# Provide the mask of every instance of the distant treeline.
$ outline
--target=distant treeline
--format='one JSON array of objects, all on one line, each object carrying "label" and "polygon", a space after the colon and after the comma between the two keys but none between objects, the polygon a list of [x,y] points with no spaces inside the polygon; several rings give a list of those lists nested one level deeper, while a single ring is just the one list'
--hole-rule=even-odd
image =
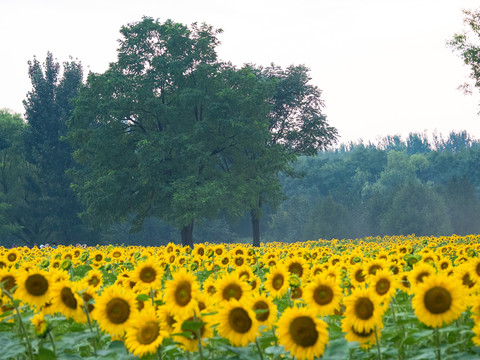
[{"label": "distant treeline", "polygon": [[[411,133],[406,140],[398,136],[389,136],[375,144],[359,142],[346,144],[310,157],[299,157],[294,166],[296,177],[281,175],[281,183],[286,199],[278,208],[267,210],[264,215],[262,230],[262,241],[276,241],[289,242],[322,239],[410,234],[438,236],[456,234],[460,235],[480,233],[480,141],[472,139],[468,132],[451,132],[448,136]],[[194,237],[197,242],[251,242],[250,220],[248,216],[239,221],[230,221],[221,212],[217,220],[205,221],[196,228]],[[119,224],[111,228],[108,241],[120,240],[126,243],[150,243],[158,240],[178,242],[176,230],[155,219],[149,219],[145,224],[144,230],[137,234],[126,234],[124,225]]]}]

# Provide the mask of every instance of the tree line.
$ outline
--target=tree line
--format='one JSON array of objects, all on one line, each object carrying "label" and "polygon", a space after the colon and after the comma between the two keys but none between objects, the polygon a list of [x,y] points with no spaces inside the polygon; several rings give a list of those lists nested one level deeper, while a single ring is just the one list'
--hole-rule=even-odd
[{"label": "tree line", "polygon": [[220,211],[232,219],[249,214],[254,246],[260,245],[260,221],[264,207],[278,205],[283,198],[278,173],[288,173],[297,156],[314,155],[336,141],[337,130],[329,125],[324,114],[320,90],[309,83],[309,69],[303,65],[284,68],[274,65],[264,67],[248,64],[238,68],[217,58],[218,34],[222,31],[205,24],[188,26],[168,20],[164,22],[145,17],[140,21],[122,27],[117,59],[103,74],[90,73],[84,82],[82,62],[71,60],[60,65],[50,52],[43,64],[36,58],[28,64],[32,88],[24,102],[26,123],[19,115],[1,111],[2,190],[0,211],[1,231],[4,237],[15,238],[25,244],[90,242],[101,239],[111,226],[127,224],[124,229],[133,232],[140,231],[148,219],[156,219],[180,232],[182,244],[192,246],[194,223],[217,218]]}]

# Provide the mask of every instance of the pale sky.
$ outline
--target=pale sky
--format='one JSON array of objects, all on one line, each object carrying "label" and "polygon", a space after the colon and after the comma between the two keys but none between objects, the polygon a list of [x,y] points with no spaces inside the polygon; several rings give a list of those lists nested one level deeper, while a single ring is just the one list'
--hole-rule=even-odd
[{"label": "pale sky", "polygon": [[24,110],[22,102],[31,88],[27,62],[35,56],[43,62],[49,50],[61,63],[71,56],[81,61],[86,71],[103,72],[115,59],[120,26],[141,20],[143,15],[163,20],[169,19],[186,24],[205,22],[225,32],[218,37],[222,43],[217,49],[220,59],[230,61],[239,67],[246,62],[266,66],[272,62],[283,67],[293,64],[303,64],[311,69],[312,83],[321,89],[329,124],[338,129],[341,143],[361,139],[375,142],[380,136],[393,135],[407,136],[409,132],[436,132],[446,135],[452,131],[467,130],[475,139],[480,139],[479,93],[467,96],[456,88],[468,79],[468,69],[462,64],[462,60],[445,45],[454,33],[463,30],[463,15],[460,9],[472,9],[480,7],[480,2],[471,0],[255,0],[230,1],[224,0],[112,0],[0,0],[0,108],[8,108],[23,115]]}]

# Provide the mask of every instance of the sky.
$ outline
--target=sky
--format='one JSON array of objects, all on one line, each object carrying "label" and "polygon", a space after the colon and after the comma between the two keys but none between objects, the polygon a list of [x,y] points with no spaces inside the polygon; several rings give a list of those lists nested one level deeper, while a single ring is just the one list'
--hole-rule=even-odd
[{"label": "sky", "polygon": [[0,107],[24,114],[23,101],[31,87],[27,64],[35,56],[43,63],[49,50],[60,63],[72,57],[81,61],[86,71],[105,72],[110,62],[115,62],[121,26],[138,21],[145,15],[163,21],[169,19],[186,24],[205,22],[224,31],[219,37],[221,44],[217,49],[219,58],[239,66],[248,63],[266,66],[274,63],[283,67],[302,64],[311,69],[311,83],[321,89],[328,123],[338,129],[340,143],[361,140],[375,142],[386,135],[399,135],[405,138],[411,132],[447,135],[452,131],[467,131],[474,139],[480,139],[480,94],[466,95],[456,88],[468,79],[469,71],[462,61],[445,43],[464,28],[462,9],[474,9],[480,6],[479,1],[467,0],[249,0],[135,0],[81,0],[0,0]]}]

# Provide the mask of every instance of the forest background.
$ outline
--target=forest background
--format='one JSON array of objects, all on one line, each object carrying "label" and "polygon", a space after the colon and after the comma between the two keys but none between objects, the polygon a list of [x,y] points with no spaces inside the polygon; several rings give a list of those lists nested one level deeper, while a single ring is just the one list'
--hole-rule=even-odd
[{"label": "forest background", "polygon": [[[217,63],[215,50],[217,30],[204,24],[189,29],[182,25],[145,18],[121,29],[124,39],[120,44],[118,60],[103,74],[90,74],[84,84],[82,63],[72,60],[61,65],[49,53],[44,63],[35,58],[28,66],[33,88],[25,100],[26,118],[7,110],[0,111],[0,233],[3,244],[38,245],[44,243],[62,243],[159,245],[179,241],[178,233],[190,232],[190,242],[251,242],[251,234],[260,231],[263,241],[292,241],[408,234],[427,235],[480,233],[480,142],[465,132],[442,134],[411,133],[405,140],[396,135],[384,137],[375,144],[361,142],[335,145],[336,130],[329,126],[322,111],[321,91],[309,83],[308,68],[300,66],[284,69],[274,66],[263,68],[249,64],[238,69],[227,63]],[[226,118],[230,121],[221,123],[224,138],[205,140],[205,135]],[[148,126],[160,113],[178,119],[173,123],[156,123],[153,132]],[[156,105],[157,114],[147,114],[139,104]],[[163,169],[167,152],[175,166]],[[162,39],[160,48],[151,45],[154,37]],[[132,202],[145,189],[142,202]],[[124,187],[130,183],[142,184],[141,188]],[[159,154],[154,146],[169,150]],[[221,142],[236,138],[233,144]],[[457,46],[463,38],[456,38]]]}]

